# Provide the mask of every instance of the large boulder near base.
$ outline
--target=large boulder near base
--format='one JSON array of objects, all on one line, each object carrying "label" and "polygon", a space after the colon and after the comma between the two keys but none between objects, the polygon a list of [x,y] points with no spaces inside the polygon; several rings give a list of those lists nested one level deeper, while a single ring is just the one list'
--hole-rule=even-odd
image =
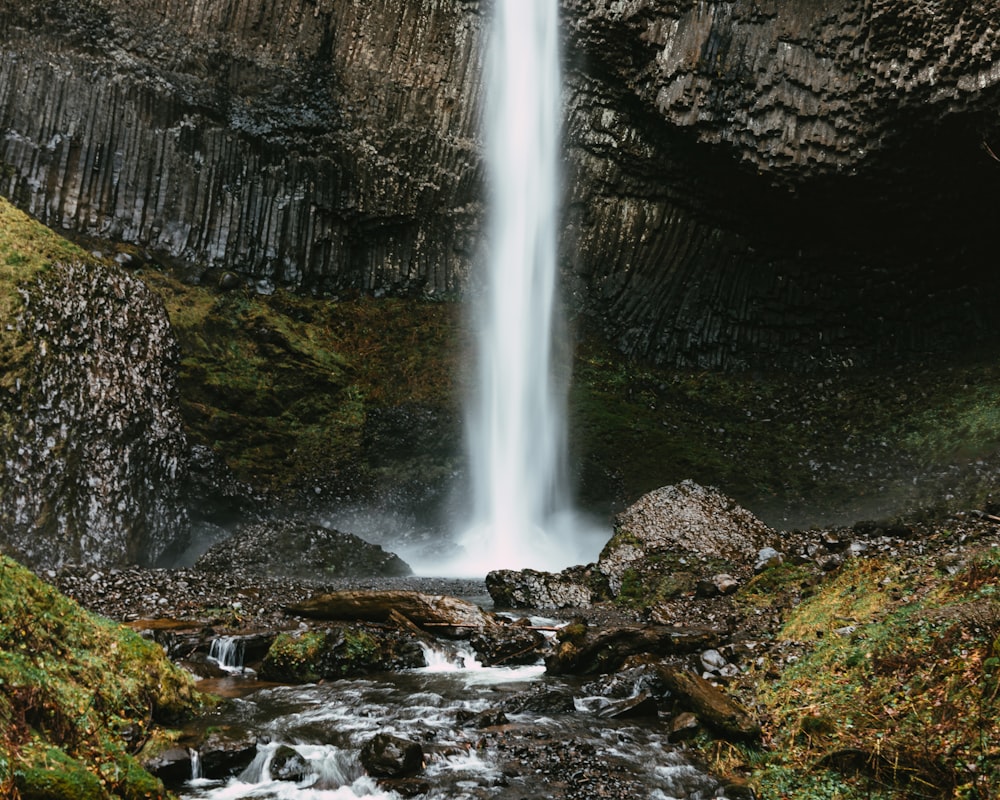
[{"label": "large boulder near base", "polygon": [[590,567],[573,566],[559,573],[552,573],[530,569],[518,570],[498,570],[488,573],[485,580],[488,592],[496,605],[502,608],[556,608],[585,607],[602,599],[606,591],[606,581]]},{"label": "large boulder near base", "polygon": [[285,519],[243,525],[228,539],[215,545],[198,560],[196,568],[217,573],[276,576],[321,582],[332,578],[382,576],[406,576],[412,574],[410,567],[396,555],[349,533],[344,533],[312,522]]},{"label": "large boulder near base", "polygon": [[749,575],[758,551],[775,538],[774,532],[751,513],[717,490],[703,487],[690,480],[679,484],[660,488],[644,496],[617,517],[614,534],[600,555],[597,568],[607,580],[612,595],[628,602],[645,604],[694,590],[699,579],[722,572],[742,577]]}]

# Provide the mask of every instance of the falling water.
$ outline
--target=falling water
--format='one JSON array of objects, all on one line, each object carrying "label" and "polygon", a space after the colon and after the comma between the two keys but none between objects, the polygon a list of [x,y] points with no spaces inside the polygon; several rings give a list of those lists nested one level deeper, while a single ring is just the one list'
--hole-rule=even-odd
[{"label": "falling water", "polygon": [[560,328],[556,311],[557,233],[560,187],[561,89],[558,0],[496,0],[490,53],[485,134],[491,191],[488,275],[479,315],[478,379],[468,418],[474,520],[461,538],[462,551],[451,571],[474,575],[498,568],[562,569],[579,555],[563,529],[571,508],[565,478],[565,382],[554,377],[553,336]]}]

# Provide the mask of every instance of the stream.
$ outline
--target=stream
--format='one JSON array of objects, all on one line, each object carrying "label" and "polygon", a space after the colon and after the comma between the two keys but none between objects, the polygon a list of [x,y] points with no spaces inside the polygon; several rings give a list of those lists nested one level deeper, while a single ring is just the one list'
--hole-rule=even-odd
[{"label": "stream", "polygon": [[[458,800],[488,798],[546,799],[559,798],[699,799],[725,796],[718,782],[694,767],[674,745],[668,744],[665,723],[654,718],[618,719],[602,716],[616,701],[590,692],[588,685],[547,676],[543,665],[503,668],[483,668],[468,651],[428,650],[426,668],[315,685],[265,687],[225,704],[210,724],[242,726],[258,738],[256,759],[239,775],[222,782],[193,778],[178,790],[182,800],[236,800],[240,798],[272,798],[283,800],[395,799],[412,796]],[[422,745],[425,767],[413,780],[379,785],[361,766],[361,747],[377,733],[392,734]],[[637,685],[623,692],[638,695],[642,687]]]}]

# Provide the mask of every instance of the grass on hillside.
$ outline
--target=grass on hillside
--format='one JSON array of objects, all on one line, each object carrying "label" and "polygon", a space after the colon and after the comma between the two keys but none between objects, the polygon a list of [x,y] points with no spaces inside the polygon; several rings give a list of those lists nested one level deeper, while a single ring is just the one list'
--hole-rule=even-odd
[{"label": "grass on hillside", "polygon": [[707,748],[717,770],[747,772],[762,797],[850,800],[865,798],[963,798],[983,800],[1000,797],[1000,623],[1000,550],[985,547],[952,575],[931,557],[855,559],[824,581],[806,580],[801,567],[783,567],[764,573],[742,591],[742,598],[752,609],[763,594],[777,601],[786,590],[802,601],[787,606],[779,635],[786,662],[779,667],[767,659],[752,675],[758,708],[765,721],[765,750],[716,743]]},{"label": "grass on hillside", "polygon": [[168,661],[161,647],[129,630],[87,612],[15,562],[0,555],[0,797],[96,800],[113,797],[133,799],[167,797],[161,782],[142,770],[135,756],[160,723],[175,721],[193,711],[201,701],[188,674]]}]

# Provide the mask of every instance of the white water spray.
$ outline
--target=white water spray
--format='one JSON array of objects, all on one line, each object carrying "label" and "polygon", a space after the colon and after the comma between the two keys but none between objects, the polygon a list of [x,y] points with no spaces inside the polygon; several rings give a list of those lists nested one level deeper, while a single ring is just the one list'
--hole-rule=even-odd
[{"label": "white water spray", "polygon": [[554,377],[553,335],[561,328],[556,314],[557,234],[560,189],[561,87],[558,0],[496,0],[490,51],[485,135],[491,188],[488,279],[479,316],[477,392],[468,419],[474,519],[460,539],[461,551],[447,570],[452,574],[480,575],[498,568],[531,568],[556,570],[580,561],[565,470],[565,382]]}]

